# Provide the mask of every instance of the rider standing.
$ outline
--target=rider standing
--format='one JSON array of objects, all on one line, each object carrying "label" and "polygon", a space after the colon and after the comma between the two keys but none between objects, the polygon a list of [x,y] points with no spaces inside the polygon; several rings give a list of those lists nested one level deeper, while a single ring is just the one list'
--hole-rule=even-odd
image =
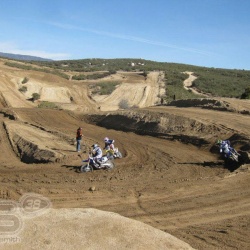
[{"label": "rider standing", "polygon": [[83,136],[82,129],[80,126],[77,130],[76,135],[76,143],[77,141],[76,147],[76,151],[79,152],[80,152],[81,145],[81,141]]}]

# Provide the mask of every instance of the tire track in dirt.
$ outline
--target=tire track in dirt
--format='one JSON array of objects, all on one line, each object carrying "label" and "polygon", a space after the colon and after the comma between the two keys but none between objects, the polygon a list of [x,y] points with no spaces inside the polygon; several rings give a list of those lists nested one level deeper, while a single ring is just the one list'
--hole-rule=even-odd
[{"label": "tire track in dirt", "polygon": [[[242,166],[232,174],[224,167],[222,161],[218,159],[220,155],[210,153],[208,148],[201,148],[191,145],[165,139],[108,129],[85,123],[83,114],[75,114],[61,110],[27,109],[14,109],[21,121],[64,139],[75,137],[75,131],[79,126],[83,127],[84,141],[88,146],[96,142],[102,145],[105,136],[115,139],[117,145],[123,154],[125,158],[115,161],[116,165],[113,171],[94,171],[93,173],[81,174],[77,172],[81,163],[75,152],[70,152],[69,157],[60,162],[48,164],[25,164],[20,162],[11,149],[7,136],[1,126],[0,134],[1,142],[1,148],[5,148],[0,158],[6,164],[0,164],[1,178],[1,190],[8,190],[8,199],[17,199],[26,192],[33,192],[41,194],[49,198],[55,208],[69,207],[92,207],[120,213],[122,215],[142,221],[162,230],[169,232],[187,242],[197,249],[248,249],[250,236],[250,230],[249,199],[250,195],[249,184],[250,174],[248,165]],[[142,109],[148,119],[148,111],[153,112],[160,117],[165,112],[193,119],[207,125],[217,126],[222,130],[215,134],[205,135],[212,140],[218,135],[231,136],[235,131],[249,135],[249,117],[237,114],[194,108],[155,107]],[[88,191],[93,185],[96,191]],[[82,157],[86,158],[87,154],[82,152]],[[2,118],[1,123],[6,119]],[[6,166],[14,167],[10,169]]]}]

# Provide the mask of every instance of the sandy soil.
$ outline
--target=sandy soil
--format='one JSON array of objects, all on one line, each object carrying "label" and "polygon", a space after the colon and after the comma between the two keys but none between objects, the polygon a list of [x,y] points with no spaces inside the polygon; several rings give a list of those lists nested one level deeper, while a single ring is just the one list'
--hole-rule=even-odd
[{"label": "sandy soil", "polygon": [[[138,92],[145,87],[146,81],[151,87],[143,93],[151,93],[150,97],[144,96],[134,103],[145,108],[124,111],[103,113],[97,107],[107,107],[104,101],[99,103],[88,97],[88,82],[67,82],[56,77],[30,71],[16,70],[0,64],[0,96],[1,120],[0,135],[1,152],[0,159],[1,183],[0,198],[17,200],[27,192],[37,193],[49,198],[54,208],[93,208],[116,213],[140,221],[177,237],[196,249],[250,249],[250,190],[249,186],[250,174],[249,167],[250,135],[249,128],[250,122],[249,115],[235,112],[226,112],[196,108],[183,108],[163,106],[150,107],[156,100],[154,93],[159,93],[159,72],[153,74],[146,80],[136,83]],[[83,159],[87,157],[86,151],[91,144],[96,142],[102,145],[105,135],[115,139],[116,145],[125,157],[115,160],[116,166],[112,171],[95,171],[91,173],[79,173],[80,159],[75,151],[74,139],[76,130],[79,126],[83,127],[84,137],[81,155]],[[38,83],[39,88],[51,87],[67,90],[59,92],[74,97],[74,103],[69,103],[63,98],[56,99],[61,105],[70,106],[69,110],[53,110],[34,108],[37,104],[27,100],[28,96],[19,93],[18,89],[19,83],[26,75],[32,83]],[[230,138],[237,150],[244,155],[244,161],[233,169],[226,166],[214,147],[214,143],[217,138]],[[249,101],[227,99],[231,104],[249,111]],[[127,76],[126,81],[119,87],[124,94],[122,85],[126,85],[132,79]],[[42,91],[45,100],[51,91]],[[15,95],[15,99],[8,98],[10,94]],[[31,155],[32,150],[40,153]],[[149,102],[142,102],[143,98]]]},{"label": "sandy soil", "polygon": [[[134,74],[125,74],[123,82],[120,84],[112,94],[105,97],[96,96],[92,97],[98,102],[100,106],[100,110],[105,111],[111,111],[118,110],[119,108],[120,101],[123,100],[127,101],[129,107],[135,106],[138,107],[143,107],[152,106],[160,103],[160,96],[164,94],[164,90],[163,86],[164,82],[164,72],[150,72],[145,80],[143,76],[137,76]],[[113,80],[120,80],[119,74],[118,76],[113,76]]]}]

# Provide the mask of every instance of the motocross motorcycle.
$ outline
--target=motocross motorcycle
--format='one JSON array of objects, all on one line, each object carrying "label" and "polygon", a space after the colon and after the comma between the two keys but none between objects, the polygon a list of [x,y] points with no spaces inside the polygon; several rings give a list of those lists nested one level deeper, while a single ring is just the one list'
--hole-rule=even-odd
[{"label": "motocross motorcycle", "polygon": [[230,154],[229,158],[234,161],[238,162],[240,154],[233,148],[228,149],[230,150]]},{"label": "motocross motorcycle", "polygon": [[94,170],[104,169],[109,170],[113,169],[115,166],[114,162],[111,161],[107,156],[103,156],[100,160],[99,162],[95,162],[94,157],[92,157],[90,153],[88,159],[84,160],[81,161],[85,163],[80,167],[80,171],[83,172],[92,172]]},{"label": "motocross motorcycle", "polygon": [[119,148],[109,149],[111,148],[106,148],[106,155],[108,158],[108,159],[112,160],[118,158],[122,158],[122,154],[121,153],[118,149]]},{"label": "motocross motorcycle", "polygon": [[229,160],[237,162],[239,161],[239,157],[240,155],[234,148],[230,147],[228,148],[229,152],[222,152],[223,157],[225,160]]}]

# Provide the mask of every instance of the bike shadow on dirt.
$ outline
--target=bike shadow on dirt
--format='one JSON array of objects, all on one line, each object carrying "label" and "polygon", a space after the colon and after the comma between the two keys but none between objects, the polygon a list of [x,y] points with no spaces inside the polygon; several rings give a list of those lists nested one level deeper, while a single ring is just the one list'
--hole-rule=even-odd
[{"label": "bike shadow on dirt", "polygon": [[73,171],[77,173],[81,173],[80,168],[80,166],[68,165],[63,165],[60,167],[64,167],[70,170],[71,171]]},{"label": "bike shadow on dirt", "polygon": [[206,161],[202,162],[189,162],[179,163],[177,164],[186,165],[196,165],[204,167],[217,168],[223,168],[224,166],[224,162],[213,162],[215,161],[209,162]]},{"label": "bike shadow on dirt", "polygon": [[76,150],[69,150],[57,148],[51,148],[52,150],[66,152],[76,152]]},{"label": "bike shadow on dirt", "polygon": [[204,167],[217,168],[222,168],[227,169],[231,172],[233,172],[241,166],[243,164],[240,162],[236,162],[229,159],[225,159],[220,161],[205,162],[207,161],[201,162],[193,162],[177,163],[179,164],[183,164],[188,165],[186,164],[196,165]]}]

